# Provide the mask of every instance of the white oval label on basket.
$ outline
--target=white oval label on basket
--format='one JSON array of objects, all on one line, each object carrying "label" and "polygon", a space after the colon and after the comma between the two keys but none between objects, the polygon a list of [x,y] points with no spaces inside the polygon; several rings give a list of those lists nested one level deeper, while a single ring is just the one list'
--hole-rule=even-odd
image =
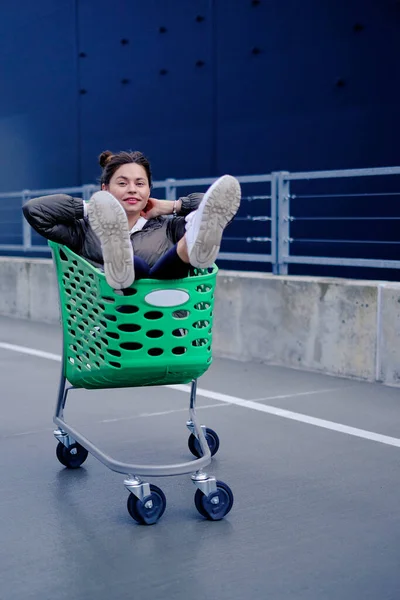
[{"label": "white oval label on basket", "polygon": [[145,301],[149,304],[153,306],[162,307],[170,307],[177,306],[181,305],[185,303],[189,300],[189,295],[186,291],[175,289],[168,289],[164,290],[156,290],[149,293],[145,296]]}]

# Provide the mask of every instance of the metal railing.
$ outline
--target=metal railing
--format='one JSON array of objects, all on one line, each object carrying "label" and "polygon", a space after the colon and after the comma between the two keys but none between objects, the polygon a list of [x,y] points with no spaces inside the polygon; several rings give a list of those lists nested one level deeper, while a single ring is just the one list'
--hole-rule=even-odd
[{"label": "metal railing", "polygon": [[[225,234],[219,259],[229,261],[259,263],[270,263],[274,274],[287,274],[289,264],[299,264],[387,268],[400,268],[400,261],[385,257],[341,256],[320,256],[317,249],[322,245],[327,254],[332,254],[332,248],[347,248],[351,245],[360,248],[360,252],[371,246],[378,248],[399,244],[398,240],[380,239],[356,239],[355,233],[361,223],[387,223],[400,218],[400,205],[396,215],[365,214],[367,206],[372,208],[371,198],[389,200],[400,196],[398,185],[400,166],[384,168],[291,173],[282,171],[263,175],[238,176],[243,194],[241,209],[234,221]],[[4,252],[49,253],[46,241],[34,232],[22,216],[21,206],[31,198],[50,194],[63,193],[81,197],[87,201],[93,193],[99,189],[97,185],[90,184],[77,187],[53,189],[25,190],[18,192],[0,194],[0,251]],[[193,179],[168,179],[154,182],[153,189],[164,191],[155,195],[171,200],[194,191],[204,191],[216,178],[197,178]],[[343,232],[334,228],[339,224],[351,224],[353,238],[343,237]],[[322,224],[329,225],[329,237],[326,230],[319,235],[314,234]],[[357,181],[367,182],[368,190],[355,185]],[[347,214],[352,207],[363,214]],[[306,254],[301,251],[305,246],[313,250]],[[385,185],[375,183],[384,177]],[[311,188],[316,182],[320,184],[317,190]],[[371,227],[367,233],[373,237]]]}]

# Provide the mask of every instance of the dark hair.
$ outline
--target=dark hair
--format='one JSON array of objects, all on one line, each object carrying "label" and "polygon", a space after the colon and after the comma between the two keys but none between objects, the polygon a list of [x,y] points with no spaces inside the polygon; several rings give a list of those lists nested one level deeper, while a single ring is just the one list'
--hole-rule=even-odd
[{"label": "dark hair", "polygon": [[139,151],[130,152],[126,151],[122,151],[115,154],[108,150],[101,153],[99,157],[99,163],[103,170],[100,180],[101,185],[103,184],[108,185],[113,175],[119,167],[125,164],[135,163],[141,166],[145,169],[147,176],[150,188],[152,184],[152,177],[150,164],[147,158]]}]

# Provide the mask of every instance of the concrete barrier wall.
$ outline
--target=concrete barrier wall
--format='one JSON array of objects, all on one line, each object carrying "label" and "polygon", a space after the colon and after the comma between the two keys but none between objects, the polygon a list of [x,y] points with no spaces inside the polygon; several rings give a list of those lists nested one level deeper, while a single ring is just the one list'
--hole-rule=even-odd
[{"label": "concrete barrier wall", "polygon": [[[364,281],[311,277],[277,276],[267,274],[220,271],[217,283],[213,351],[215,356],[227,357],[239,360],[258,360],[262,362],[393,384],[399,384],[400,378],[400,284],[375,281]],[[0,314],[46,322],[59,322],[57,282],[52,260],[0,258]]]}]

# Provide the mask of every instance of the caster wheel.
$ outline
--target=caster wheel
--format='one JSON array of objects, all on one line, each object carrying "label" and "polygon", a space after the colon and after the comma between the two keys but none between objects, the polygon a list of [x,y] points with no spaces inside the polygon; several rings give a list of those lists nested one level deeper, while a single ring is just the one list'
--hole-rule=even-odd
[{"label": "caster wheel", "polygon": [[127,504],[128,511],[131,517],[136,521],[141,524],[151,525],[156,523],[160,519],[164,512],[166,507],[166,498],[162,490],[155,485],[150,484],[150,495],[146,496],[141,501],[132,493],[129,494]]},{"label": "caster wheel", "polygon": [[[219,448],[220,442],[218,435],[215,431],[210,428],[206,428],[205,435],[212,457],[216,454]],[[202,453],[201,448],[199,441],[194,434],[190,434],[188,441],[188,446],[190,451],[194,456],[198,458],[202,457]]]},{"label": "caster wheel", "polygon": [[233,505],[234,499],[232,492],[228,485],[221,481],[216,480],[217,491],[212,493],[207,496],[199,489],[197,489],[194,498],[196,507],[199,513],[208,520],[214,520],[212,521],[220,520],[226,516],[230,511]]},{"label": "caster wheel", "polygon": [[59,461],[62,465],[70,469],[75,469],[80,467],[85,461],[88,455],[88,451],[84,447],[78,443],[75,443],[68,448],[63,444],[59,442],[56,449],[56,454]]}]

